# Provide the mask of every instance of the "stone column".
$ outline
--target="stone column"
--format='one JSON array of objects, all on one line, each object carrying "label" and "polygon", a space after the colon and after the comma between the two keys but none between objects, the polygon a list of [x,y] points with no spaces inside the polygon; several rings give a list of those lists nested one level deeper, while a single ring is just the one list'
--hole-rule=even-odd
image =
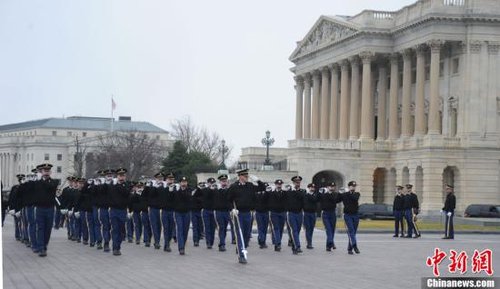
[{"label": "stone column", "polygon": [[428,135],[435,135],[440,134],[440,130],[439,109],[440,105],[439,84],[440,53],[441,48],[444,43],[440,40],[431,40],[428,44],[431,50],[430,75],[430,92],[429,115],[429,124]]},{"label": "stone column", "polygon": [[341,62],[341,80],[340,103],[340,118],[339,135],[339,139],[343,140],[347,140],[349,131],[349,107],[350,103],[349,94],[349,63],[346,59]]},{"label": "stone column", "polygon": [[395,53],[390,56],[391,73],[390,78],[390,89],[389,112],[389,138],[393,140],[399,138],[398,129],[398,97],[399,81],[398,64],[399,58],[399,54]]},{"label": "stone column", "polygon": [[405,49],[402,54],[403,54],[403,66],[402,101],[402,114],[401,131],[402,129],[401,136],[404,137],[409,137],[411,134],[411,73],[411,61],[412,53],[411,49]]},{"label": "stone column", "polygon": [[418,45],[416,48],[417,55],[416,66],[416,86],[415,109],[415,136],[422,136],[426,133],[425,112],[425,59],[426,45]]},{"label": "stone column", "polygon": [[351,64],[351,92],[350,115],[350,119],[349,140],[357,140],[359,137],[359,76],[360,78],[359,71],[359,56],[354,56],[349,59]]},{"label": "stone column", "polygon": [[378,68],[378,110],[377,133],[377,140],[384,140],[386,135],[386,105],[387,83],[387,78],[386,63],[385,59],[380,62]]},{"label": "stone column", "polygon": [[363,65],[362,76],[362,102],[361,115],[362,119],[361,124],[361,132],[360,139],[373,139],[373,101],[372,80],[371,63],[374,53],[366,51],[361,53],[360,56],[362,60]]},{"label": "stone column", "polygon": [[304,77],[304,136],[302,136],[306,139],[310,139],[311,137],[311,76],[308,72]]},{"label": "stone column", "polygon": [[321,75],[320,71],[316,70],[313,73],[313,97],[312,120],[312,138],[315,139],[319,139],[320,135],[319,133],[320,131],[320,92],[321,86],[320,88]]},{"label": "stone column", "polygon": [[329,139],[329,121],[330,99],[329,101],[330,95],[330,90],[329,69],[328,67],[324,67],[321,72],[322,72],[321,96],[322,97],[321,104],[321,120],[320,139]]},{"label": "stone column", "polygon": [[295,85],[296,91],[296,129],[295,138],[298,139],[302,139],[303,137],[303,100],[304,84],[303,79],[300,75],[295,77],[296,87]]},{"label": "stone column", "polygon": [[338,110],[339,102],[338,96],[339,84],[339,79],[338,68],[339,68],[338,64],[333,64],[330,68],[331,82],[330,80],[331,85],[330,94],[330,110],[329,117],[330,115],[329,124],[329,139],[338,139],[338,119],[339,119],[338,115],[339,109]]}]

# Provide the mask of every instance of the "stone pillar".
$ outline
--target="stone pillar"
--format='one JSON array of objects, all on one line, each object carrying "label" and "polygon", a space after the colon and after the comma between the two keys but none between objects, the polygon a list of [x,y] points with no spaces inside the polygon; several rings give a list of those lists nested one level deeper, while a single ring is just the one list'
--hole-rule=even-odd
[{"label": "stone pillar", "polygon": [[322,72],[321,96],[322,98],[321,102],[321,106],[320,139],[329,139],[329,121],[330,99],[329,101],[330,95],[330,90],[329,69],[328,67],[324,67],[321,72]]},{"label": "stone pillar", "polygon": [[363,64],[362,77],[362,104],[361,115],[362,119],[361,124],[361,132],[360,139],[373,139],[373,97],[372,82],[371,63],[373,56],[374,56],[372,52],[362,52],[360,55]]},{"label": "stone pillar", "polygon": [[498,72],[498,54],[500,47],[500,43],[491,41],[487,43],[488,55],[488,60],[489,64],[487,74],[488,76],[487,83],[488,88],[486,96],[487,106],[486,104],[487,109],[486,126],[486,131],[489,136],[494,136],[494,139],[496,139],[499,131],[496,120],[497,118],[497,96],[499,92],[498,89],[500,86],[497,81],[499,79]]},{"label": "stone pillar", "polygon": [[416,86],[415,109],[415,136],[421,136],[425,135],[426,130],[425,115],[425,59],[426,45],[418,45],[416,48],[417,55],[416,66]]},{"label": "stone pillar", "polygon": [[306,139],[310,139],[311,137],[311,76],[308,72],[304,77],[304,133],[303,137]]},{"label": "stone pillar", "polygon": [[441,40],[431,40],[428,44],[431,50],[430,75],[430,92],[429,115],[429,124],[428,135],[435,135],[440,134],[440,127],[439,110],[440,106],[439,83],[440,54],[440,51],[443,44]]},{"label": "stone pillar", "polygon": [[349,63],[346,59],[341,62],[341,80],[340,103],[340,118],[339,135],[339,139],[343,140],[347,140],[349,131],[349,106],[350,102],[349,95]]},{"label": "stone pillar", "polygon": [[403,72],[402,95],[402,111],[401,134],[402,137],[409,137],[411,134],[411,99],[411,61],[412,53],[411,49],[405,49],[402,54],[403,54]]},{"label": "stone pillar", "polygon": [[387,80],[386,61],[384,60],[379,63],[378,70],[378,110],[377,133],[377,140],[384,140],[386,136],[386,106],[387,84]]},{"label": "stone pillar", "polygon": [[359,87],[359,56],[354,56],[349,59],[351,64],[351,91],[350,114],[350,119],[349,140],[357,140],[359,137]]},{"label": "stone pillar", "polygon": [[303,79],[300,75],[295,77],[296,87],[295,85],[296,91],[296,129],[295,138],[298,139],[302,139],[303,137],[303,100],[304,84]]},{"label": "stone pillar", "polygon": [[331,73],[331,77],[330,102],[330,110],[329,117],[330,115],[329,134],[329,139],[338,139],[338,124],[339,116],[338,117],[339,108],[338,110],[339,104],[338,94],[339,86],[339,75],[338,68],[339,68],[338,64],[333,64],[330,68]]},{"label": "stone pillar", "polygon": [[399,56],[396,52],[390,56],[391,73],[390,78],[390,89],[389,112],[389,139],[395,139],[399,138],[398,127],[398,99],[399,79],[398,66]]},{"label": "stone pillar", "polygon": [[320,135],[319,133],[320,131],[320,89],[321,73],[317,70],[316,69],[313,73],[313,97],[312,120],[312,138],[315,139],[319,139]]}]

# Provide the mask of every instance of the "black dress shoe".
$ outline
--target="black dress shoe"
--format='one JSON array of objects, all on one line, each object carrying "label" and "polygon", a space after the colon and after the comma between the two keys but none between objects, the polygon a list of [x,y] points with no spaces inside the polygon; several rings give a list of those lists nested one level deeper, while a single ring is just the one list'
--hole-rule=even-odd
[{"label": "black dress shoe", "polygon": [[296,249],[296,252],[299,253],[303,253],[303,252],[300,247]]},{"label": "black dress shoe", "polygon": [[169,247],[168,245],[164,247],[164,251],[169,252],[171,252],[172,251],[170,247],[170,245]]},{"label": "black dress shoe", "polygon": [[281,246],[280,245],[276,245],[274,249],[276,252],[280,252],[281,250]]},{"label": "black dress shoe", "polygon": [[82,244],[84,245],[88,245],[89,244],[88,241],[84,240]]},{"label": "black dress shoe", "polygon": [[158,250],[159,248],[160,250],[160,245],[158,244],[154,244],[154,248]]},{"label": "black dress shoe", "polygon": [[136,241],[136,245],[140,245],[140,241]]},{"label": "black dress shoe", "polygon": [[211,245],[207,245],[207,249],[212,249],[212,246]]},{"label": "black dress shoe", "polygon": [[145,247],[150,247],[150,243],[145,243]]},{"label": "black dress shoe", "polygon": [[348,253],[349,255],[353,255],[354,254],[352,250],[349,250]]},{"label": "black dress shoe", "polygon": [[88,246],[93,247],[95,246],[95,243],[89,243],[91,244]]},{"label": "black dress shoe", "polygon": [[247,264],[248,263],[246,259],[243,257],[239,257],[239,263],[242,264]]},{"label": "black dress shoe", "polygon": [[332,248],[330,247],[326,247],[326,251],[331,252],[332,250]]},{"label": "black dress shoe", "polygon": [[128,239],[128,243],[133,243],[133,240],[132,239]]},{"label": "black dress shoe", "polygon": [[113,254],[114,256],[118,256],[122,254],[121,253],[120,250],[113,250]]},{"label": "black dress shoe", "polygon": [[353,248],[355,253],[358,254],[360,254],[360,251],[357,246]]},{"label": "black dress shoe", "polygon": [[335,245],[332,245],[332,249],[334,250],[337,249]]},{"label": "black dress shoe", "polygon": [[219,246],[219,251],[221,252],[225,252],[226,250],[225,246]]},{"label": "black dress shoe", "polygon": [[46,257],[47,255],[46,251],[45,250],[41,250],[43,251],[40,251],[38,255],[41,257]]},{"label": "black dress shoe", "polygon": [[102,243],[97,243],[97,249],[99,250],[103,249]]},{"label": "black dress shoe", "polygon": [[297,255],[298,253],[298,251],[293,249],[292,250],[293,255]]},{"label": "black dress shoe", "polygon": [[269,247],[265,244],[262,244],[258,247],[261,249],[265,249]]},{"label": "black dress shoe", "polygon": [[396,234],[392,236],[395,238],[398,238],[398,235]]},{"label": "black dress shoe", "polygon": [[81,243],[81,240],[79,239],[75,240],[78,242],[76,243]]},{"label": "black dress shoe", "polygon": [[105,243],[103,248],[103,252],[110,252],[110,250],[109,243]]},{"label": "black dress shoe", "polygon": [[179,249],[179,254],[181,255],[185,255],[185,250],[183,249]]},{"label": "black dress shoe", "polygon": [[194,247],[198,247],[199,246],[199,242],[194,242]]}]

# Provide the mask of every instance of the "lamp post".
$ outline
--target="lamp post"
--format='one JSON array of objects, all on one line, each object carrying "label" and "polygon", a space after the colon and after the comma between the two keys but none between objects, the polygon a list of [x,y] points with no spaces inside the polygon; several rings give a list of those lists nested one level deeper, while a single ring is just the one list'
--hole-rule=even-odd
[{"label": "lamp post", "polygon": [[222,161],[219,167],[219,170],[225,170],[227,169],[225,165],[225,153],[227,153],[227,147],[224,145],[226,144],[225,140],[222,140],[221,142],[221,146],[220,150],[222,157]]},{"label": "lamp post", "polygon": [[269,130],[267,130],[266,133],[266,137],[262,139],[262,143],[265,147],[266,145],[266,158],[264,164],[264,166],[270,166],[271,164],[271,162],[269,156],[269,147],[273,145],[275,140],[273,139],[275,138],[271,138],[270,135],[271,134]]}]

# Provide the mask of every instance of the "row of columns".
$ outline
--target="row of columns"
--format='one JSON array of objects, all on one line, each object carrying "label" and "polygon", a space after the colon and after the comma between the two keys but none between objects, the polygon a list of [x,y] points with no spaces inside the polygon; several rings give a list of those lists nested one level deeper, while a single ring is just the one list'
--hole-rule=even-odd
[{"label": "row of columns", "polygon": [[13,167],[14,163],[14,155],[9,153],[4,153],[0,154],[0,180],[2,183],[4,188],[10,187],[10,178],[11,180],[10,172],[14,171]]},{"label": "row of columns", "polygon": [[[374,53],[366,51],[333,64],[295,77],[296,85],[296,139],[366,140],[374,138],[374,93],[372,71],[374,60],[378,59],[378,107],[377,137],[384,140],[386,133],[386,110],[387,80],[386,55],[380,55],[377,59]],[[430,94],[428,126],[427,134],[440,134],[439,74],[440,52],[441,48],[444,43],[440,40],[432,40],[426,44],[389,55],[390,65],[389,112],[389,139],[396,139],[400,137],[409,137],[412,133],[411,106],[411,67],[413,51],[416,51],[416,86],[414,134],[420,136],[425,135],[427,126],[425,122],[425,55],[428,48],[430,49]],[[399,63],[400,55],[403,55],[402,104],[401,134],[399,133],[398,116]]]}]

